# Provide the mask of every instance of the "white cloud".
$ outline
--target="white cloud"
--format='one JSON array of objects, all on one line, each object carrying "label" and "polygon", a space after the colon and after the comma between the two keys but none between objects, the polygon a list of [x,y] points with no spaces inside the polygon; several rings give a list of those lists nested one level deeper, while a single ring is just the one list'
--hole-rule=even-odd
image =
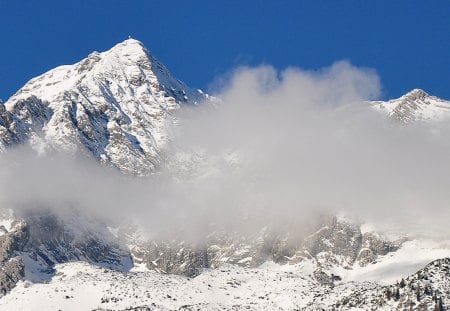
[{"label": "white cloud", "polygon": [[[311,215],[324,211],[342,211],[380,223],[391,221],[403,229],[421,217],[426,225],[432,227],[444,225],[450,213],[450,176],[449,171],[450,141],[445,137],[449,127],[445,124],[403,126],[388,120],[368,107],[366,100],[376,98],[380,92],[379,78],[373,70],[357,68],[345,62],[338,62],[330,67],[317,71],[306,71],[296,68],[289,68],[280,72],[269,66],[237,69],[216,96],[222,99],[219,105],[188,108],[181,112],[182,122],[169,155],[172,164],[166,171],[146,179],[135,180],[108,169],[98,167],[89,160],[68,158],[62,154],[49,157],[37,157],[28,150],[20,148],[3,155],[0,164],[1,205],[8,207],[52,207],[57,210],[69,206],[85,209],[111,220],[136,215],[151,232],[171,232],[185,229],[186,237],[202,237],[210,224],[222,225],[229,230],[248,230],[268,224],[302,226],[311,222]],[[175,163],[182,164],[184,169],[174,169]]]}]

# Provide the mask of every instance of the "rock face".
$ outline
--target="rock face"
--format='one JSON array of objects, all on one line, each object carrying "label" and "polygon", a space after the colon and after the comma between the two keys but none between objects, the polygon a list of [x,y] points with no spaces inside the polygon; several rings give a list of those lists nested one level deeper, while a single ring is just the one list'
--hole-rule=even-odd
[{"label": "rock face", "polygon": [[[294,264],[305,260],[314,259],[317,271],[327,270],[335,266],[339,266],[351,269],[353,265],[365,266],[375,261],[378,257],[397,250],[401,246],[401,241],[392,242],[374,233],[362,233],[359,225],[345,220],[339,220],[335,217],[325,217],[318,227],[305,237],[292,235],[289,231],[271,230],[263,227],[255,236],[245,236],[235,233],[212,232],[202,244],[190,244],[180,239],[175,239],[169,242],[165,241],[147,241],[141,242],[130,239],[131,251],[135,261],[144,264],[149,269],[164,273],[182,274],[192,277],[200,274],[203,269],[210,268],[216,268],[225,263],[238,265],[251,268],[256,267],[267,261],[272,261],[279,264]],[[327,279],[332,276],[326,275]]]},{"label": "rock face", "polygon": [[60,217],[51,212],[28,212],[19,216],[14,214],[10,211],[2,211],[4,225],[0,226],[2,233],[0,237],[0,293],[4,294],[12,288],[19,279],[25,278],[32,281],[42,281],[53,276],[53,266],[58,263],[77,261],[84,261],[96,265],[122,271],[128,271],[132,265],[132,259],[128,250],[124,245],[120,245],[108,230],[105,224],[85,216],[75,215]]},{"label": "rock face", "polygon": [[0,240],[0,294],[6,294],[18,281],[24,277],[24,264],[21,257],[18,254],[24,247],[28,240],[29,236],[28,228],[24,222],[11,219],[9,213],[2,211],[3,223],[0,227],[1,231]]},{"label": "rock face", "polygon": [[52,268],[54,264],[73,261],[85,261],[97,265],[123,271],[130,269],[132,264],[130,255],[126,247],[120,245],[116,239],[108,230],[105,224],[97,220],[88,218],[84,215],[65,215],[64,218],[58,216],[51,212],[40,212],[29,212],[23,217],[28,225],[29,238],[23,249],[23,254],[35,261],[45,270]]},{"label": "rock face", "polygon": [[0,148],[4,150],[8,146],[29,140],[38,152],[47,152],[52,149],[86,153],[105,164],[119,168],[123,172],[135,175],[144,175],[154,171],[163,161],[164,147],[170,139],[171,128],[176,121],[173,115],[182,104],[198,104],[207,97],[201,91],[190,89],[183,83],[173,78],[167,69],[147,51],[139,41],[129,39],[102,53],[94,52],[85,59],[73,65],[58,67],[30,81],[3,105],[0,104]]},{"label": "rock face", "polygon": [[311,255],[317,258],[321,265],[326,267],[331,264],[349,267],[356,263],[360,266],[364,266],[375,261],[381,255],[385,255],[389,252],[395,251],[400,247],[401,241],[392,242],[373,232],[362,232],[361,228],[358,224],[343,220],[339,220],[335,217],[332,217],[328,224],[306,239],[306,252]]}]

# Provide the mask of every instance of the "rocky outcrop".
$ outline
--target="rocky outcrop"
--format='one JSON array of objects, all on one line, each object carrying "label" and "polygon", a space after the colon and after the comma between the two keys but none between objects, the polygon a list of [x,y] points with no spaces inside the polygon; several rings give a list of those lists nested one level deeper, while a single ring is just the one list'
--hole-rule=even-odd
[{"label": "rocky outcrop", "polygon": [[381,255],[385,255],[390,252],[397,251],[404,239],[399,240],[395,242],[389,241],[381,237],[377,234],[373,232],[367,232],[362,235],[361,243],[360,245],[359,252],[356,259],[360,266],[365,266],[376,261],[377,257]]},{"label": "rocky outcrop", "polygon": [[25,222],[16,220],[12,220],[10,226],[7,230],[3,224],[2,227],[2,234],[0,237],[0,294],[6,294],[10,289],[14,287],[17,282],[24,277],[24,264],[21,257],[17,254],[25,247],[29,237],[29,232]]},{"label": "rocky outcrop", "polygon": [[24,265],[21,257],[16,256],[11,258],[4,262],[0,268],[0,294],[3,295],[10,291],[16,284],[20,280],[24,277]]},{"label": "rocky outcrop", "polygon": [[54,264],[75,261],[83,261],[100,266],[122,271],[128,271],[132,265],[132,260],[128,249],[119,243],[111,234],[103,222],[73,213],[61,216],[49,211],[28,211],[17,215],[3,212],[2,222],[8,223],[8,229],[1,225],[2,233],[0,237],[0,293],[6,293],[21,279],[25,277],[26,272],[31,281],[40,281],[52,277]]},{"label": "rocky outcrop", "polygon": [[42,211],[36,212],[32,211],[24,214],[23,217],[28,224],[29,238],[26,244],[23,248],[24,253],[42,266],[45,271],[57,264],[72,261],[85,261],[97,265],[114,269],[126,271],[131,268],[131,258],[129,253],[125,246],[121,246],[116,239],[109,231],[104,223],[95,219],[69,211],[63,217],[49,211],[44,212]]},{"label": "rocky outcrop", "polygon": [[396,250],[400,247],[402,241],[390,241],[374,232],[362,232],[359,224],[343,220],[339,220],[335,217],[331,217],[327,224],[305,239],[305,251],[312,256],[318,259],[319,262],[326,267],[333,265],[338,265],[346,267],[350,267],[355,263],[360,266],[364,266],[375,261],[380,256]]}]

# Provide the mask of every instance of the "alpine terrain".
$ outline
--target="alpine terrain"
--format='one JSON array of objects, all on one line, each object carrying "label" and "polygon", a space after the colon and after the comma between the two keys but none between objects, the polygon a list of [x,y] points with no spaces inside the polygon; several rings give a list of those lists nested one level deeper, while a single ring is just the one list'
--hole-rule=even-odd
[{"label": "alpine terrain", "polygon": [[[289,225],[281,229],[268,223],[247,235],[212,227],[201,244],[194,242],[180,234],[174,234],[171,238],[149,237],[142,233],[142,222],[127,221],[112,224],[74,208],[60,214],[51,209],[0,207],[0,310],[350,310],[445,310],[450,308],[450,246],[425,238],[412,238],[405,234],[396,235],[380,232],[368,224],[340,215],[322,215],[305,227],[300,234],[294,234]],[[221,101],[178,81],[138,40],[128,39],[105,52],[94,52],[76,64],[58,67],[31,80],[0,106],[0,150],[4,155],[17,146],[29,145],[36,156],[44,157],[59,153],[88,157],[130,178],[144,178],[158,175],[162,168],[176,169],[183,164],[170,162],[167,155],[176,128],[181,120],[179,112],[184,107],[193,108]],[[400,98],[383,102],[371,102],[367,108],[407,125],[413,122],[438,122],[450,117],[450,103],[416,88]]]}]

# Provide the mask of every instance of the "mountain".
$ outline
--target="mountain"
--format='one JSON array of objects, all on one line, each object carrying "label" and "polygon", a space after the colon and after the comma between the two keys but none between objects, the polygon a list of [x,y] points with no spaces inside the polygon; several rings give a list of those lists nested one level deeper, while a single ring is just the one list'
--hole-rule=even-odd
[{"label": "mountain", "polygon": [[49,152],[53,149],[85,153],[105,164],[113,166],[126,173],[144,175],[154,171],[164,159],[164,147],[170,139],[170,129],[176,121],[174,115],[181,105],[196,105],[207,98],[201,91],[192,89],[173,77],[167,69],[137,40],[129,39],[102,53],[95,52],[76,64],[58,67],[31,80],[5,103],[0,106],[0,146],[2,150],[12,145],[29,141],[35,150],[42,153]]},{"label": "mountain", "polygon": [[[129,39],[102,53],[95,52],[76,64],[58,67],[31,80],[4,103],[0,104],[0,150],[4,152],[9,148],[20,144],[29,143],[39,154],[50,154],[54,151],[84,154],[97,160],[102,164],[114,167],[126,174],[145,175],[155,172],[164,160],[164,148],[170,140],[171,130],[176,123],[176,111],[183,105],[196,105],[208,98],[202,91],[192,89],[173,77],[167,69],[137,40]],[[53,275],[53,266],[57,263],[81,260],[94,264],[124,271],[132,267],[132,258],[128,248],[111,233],[105,223],[73,209],[63,215],[50,210],[35,211],[31,205],[30,210],[12,211],[2,206],[0,246],[0,291],[4,293],[11,289],[17,281],[23,278],[36,281],[42,281]]]},{"label": "mountain", "polygon": [[[151,310],[240,309],[297,309],[301,307],[310,310],[370,306],[377,309],[388,290],[397,295],[396,284],[384,285],[376,277],[387,278],[395,269],[394,278],[406,277],[438,256],[450,256],[450,251],[428,247],[415,255],[417,260],[411,263],[407,257],[421,248],[405,238],[389,238],[378,232],[365,228],[364,224],[333,215],[322,215],[302,229],[302,234],[293,234],[299,228],[262,226],[245,235],[213,228],[200,243],[192,242],[181,234],[167,239],[147,238],[131,220],[114,226],[74,208],[65,209],[59,213],[53,210],[39,209],[12,210],[2,206],[0,212],[0,294],[9,294],[0,299],[0,306],[13,310],[29,309],[37,300],[47,296],[50,302],[76,310],[85,298],[89,303],[88,308]],[[45,155],[57,151],[86,155],[127,175],[146,176],[156,172],[167,164],[165,152],[171,141],[173,128],[180,122],[177,112],[184,106],[196,106],[212,98],[198,90],[192,89],[177,79],[137,40],[128,39],[105,52],[95,52],[76,64],[58,67],[31,80],[0,107],[0,151],[5,152],[13,146],[29,143],[37,153]],[[421,90],[414,90],[400,98],[384,102],[370,102],[371,107],[403,123],[444,120],[450,113],[450,103],[427,94]],[[439,278],[448,265],[444,259],[438,268],[426,268],[421,275],[438,279],[436,287],[430,287],[446,302],[449,285]],[[382,304],[388,308],[397,308],[416,288],[402,289],[398,300]],[[421,288],[417,297],[429,300]],[[413,273],[406,281],[416,280]]]},{"label": "mountain", "polygon": [[449,117],[450,117],[450,101],[443,100],[431,95],[420,89],[415,89],[397,99],[386,101],[377,101],[370,103],[374,108],[394,119],[404,123],[408,123],[420,121],[441,121]]}]

